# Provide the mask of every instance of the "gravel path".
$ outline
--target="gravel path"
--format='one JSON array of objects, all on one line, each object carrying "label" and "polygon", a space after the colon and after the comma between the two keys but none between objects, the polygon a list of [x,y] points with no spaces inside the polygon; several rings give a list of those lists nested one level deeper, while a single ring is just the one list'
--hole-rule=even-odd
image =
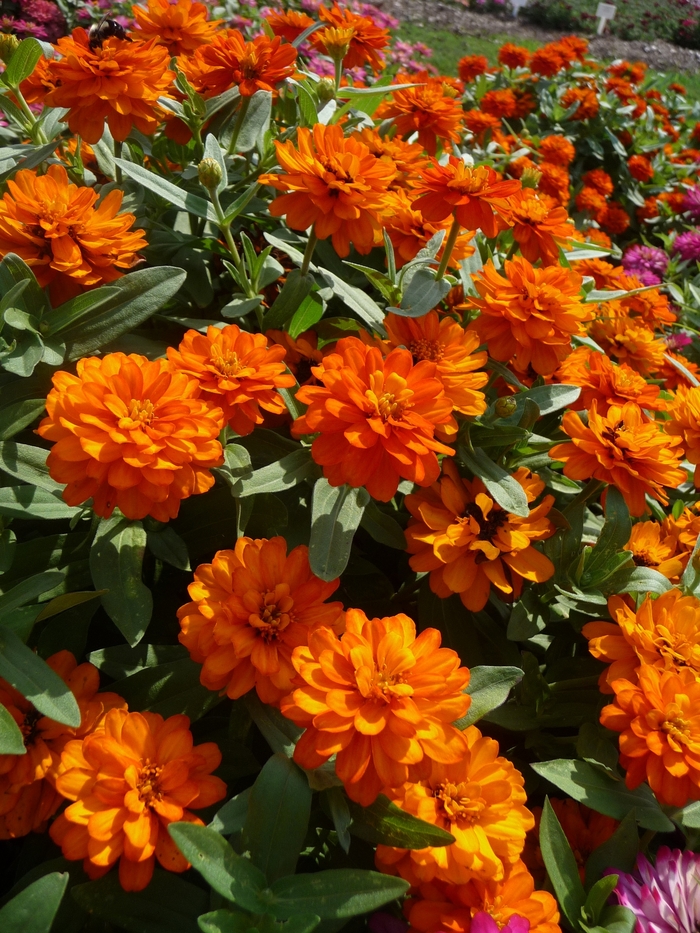
[{"label": "gravel path", "polygon": [[[433,0],[371,0],[375,5],[400,20],[439,29],[451,30],[460,35],[483,37],[507,34],[515,38],[519,37],[548,42],[561,37],[562,33],[542,29],[518,19],[503,18],[488,14],[473,13],[456,5],[437,2]],[[700,52],[681,48],[661,40],[641,41],[625,41],[613,36],[596,37],[586,36],[590,41],[591,55],[603,59],[615,59],[620,58],[643,61],[658,71],[683,71],[695,73],[700,71]]]}]

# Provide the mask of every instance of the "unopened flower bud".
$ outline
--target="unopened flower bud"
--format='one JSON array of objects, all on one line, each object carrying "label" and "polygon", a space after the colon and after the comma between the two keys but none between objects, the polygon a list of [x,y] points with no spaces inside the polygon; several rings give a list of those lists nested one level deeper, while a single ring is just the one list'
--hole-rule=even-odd
[{"label": "unopened flower bud", "polygon": [[526,167],[524,170],[520,180],[523,188],[537,188],[538,185],[542,176],[542,172],[538,169],[534,167]]},{"label": "unopened flower bud", "polygon": [[325,103],[335,98],[336,94],[334,83],[332,79],[325,77],[320,80],[317,85],[317,91],[318,97],[321,102]]},{"label": "unopened flower bud", "polygon": [[15,51],[21,42],[15,35],[4,33],[0,33],[0,60],[8,65]]},{"label": "unopened flower bud", "polygon": [[504,397],[498,399],[495,403],[495,411],[498,418],[506,418],[514,414],[517,408],[517,401],[512,397]]},{"label": "unopened flower bud", "polygon": [[223,177],[221,167],[216,159],[212,158],[204,158],[198,165],[199,182],[210,191],[217,188]]}]

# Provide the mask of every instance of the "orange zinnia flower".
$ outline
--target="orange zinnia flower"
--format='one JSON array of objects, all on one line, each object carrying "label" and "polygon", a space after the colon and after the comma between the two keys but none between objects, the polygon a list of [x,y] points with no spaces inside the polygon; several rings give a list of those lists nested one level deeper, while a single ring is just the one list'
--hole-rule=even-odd
[{"label": "orange zinnia flower", "polygon": [[457,68],[460,79],[466,83],[473,81],[478,76],[487,72],[489,67],[488,60],[484,55],[470,55],[460,59],[458,63]]},{"label": "orange zinnia flower", "polygon": [[695,473],[695,479],[696,485],[700,485],[700,387],[679,385],[676,391],[673,401],[669,403],[668,409],[670,416],[670,420],[664,424],[666,432],[682,444],[685,456],[688,461],[696,466]]},{"label": "orange zinnia flower", "polygon": [[630,401],[635,402],[640,408],[655,411],[664,411],[668,404],[659,397],[660,388],[656,385],[650,384],[637,372],[626,364],[615,365],[606,355],[583,346],[573,351],[562,363],[556,373],[555,378],[560,383],[580,386],[582,390],[578,400],[570,406],[573,410],[590,409],[593,401],[597,400],[597,409],[600,414],[605,414],[611,405],[621,406]]},{"label": "orange zinnia flower", "polygon": [[517,861],[508,871],[503,882],[472,879],[462,886],[437,882],[421,885],[413,898],[407,901],[404,911],[409,921],[409,933],[470,933],[474,916],[482,912],[489,914],[501,929],[515,916],[529,921],[529,933],[560,933],[558,904],[550,892],[535,890],[534,879],[522,861]]},{"label": "orange zinnia flower", "polygon": [[440,317],[435,310],[420,318],[408,318],[391,313],[386,316],[384,323],[392,347],[404,346],[411,352],[415,364],[425,359],[437,363],[435,376],[442,384],[446,394],[454,409],[465,415],[475,417],[483,413],[487,407],[484,394],[479,391],[489,380],[486,372],[473,372],[485,366],[488,358],[486,351],[476,352],[479,342],[477,335],[464,329],[450,317]]},{"label": "orange zinnia flower", "polygon": [[469,325],[488,346],[490,356],[499,361],[512,361],[517,371],[526,372],[530,366],[538,374],[551,375],[571,350],[571,336],[583,332],[582,324],[593,316],[593,312],[580,300],[581,276],[558,265],[535,269],[525,258],[516,256],[504,264],[505,277],[498,273],[491,260],[473,280],[480,297],[468,296],[469,305],[480,309],[481,315]]},{"label": "orange zinnia flower", "polygon": [[561,99],[561,104],[568,109],[575,103],[579,104],[573,114],[573,119],[578,120],[585,120],[595,117],[598,113],[600,106],[599,100],[595,90],[590,87],[577,87],[567,89]]},{"label": "orange zinnia flower", "polygon": [[286,407],[277,389],[290,387],[296,383],[294,377],[285,371],[285,349],[278,345],[270,346],[265,334],[250,334],[234,324],[222,328],[209,326],[205,335],[194,329],[186,332],[177,350],[168,347],[168,358],[175,369],[199,381],[203,399],[213,408],[223,410],[225,420],[239,435],[244,436],[252,432],[256,424],[262,424],[264,419],[261,409],[277,415],[284,413]]},{"label": "orange zinnia flower", "polygon": [[139,38],[156,39],[158,44],[166,46],[170,55],[175,56],[191,53],[201,46],[212,41],[223,20],[208,21],[208,9],[204,4],[190,0],[148,0],[146,9],[137,5],[133,6],[133,14],[137,29],[135,35]]},{"label": "orange zinnia flower", "polygon": [[55,788],[55,781],[59,771],[62,751],[71,739],[85,735],[95,730],[104,715],[109,709],[125,705],[123,700],[114,693],[99,694],[99,673],[93,665],[88,663],[78,664],[70,652],[63,650],[48,658],[47,663],[63,680],[76,698],[81,715],[80,725],[75,728],[57,722],[43,715],[8,683],[0,678],[0,701],[22,732],[26,751],[23,755],[0,754],[0,839],[16,838],[44,828],[48,819],[55,813],[62,801],[61,795]]},{"label": "orange zinnia flower", "polygon": [[360,130],[355,130],[352,135],[367,146],[376,157],[394,164],[397,174],[388,187],[392,190],[401,191],[415,187],[419,182],[423,170],[430,163],[429,159],[420,143],[408,143],[399,135],[390,138],[381,136],[375,128],[364,127]]},{"label": "orange zinnia flower", "polygon": [[[639,318],[649,327],[653,329],[665,323],[673,323],[678,319],[671,309],[668,297],[657,289],[652,289],[638,294],[625,296],[619,299],[619,306],[634,319]],[[642,287],[644,283],[636,276],[619,271],[616,277],[615,288],[633,290]]]},{"label": "orange zinnia flower", "polygon": [[[616,267],[604,260],[600,259],[575,260],[572,267],[583,276],[587,276],[593,278],[596,289],[617,289],[619,278],[622,273],[621,267]],[[587,230],[588,237],[593,230]]]},{"label": "orange zinnia flower", "polygon": [[163,114],[157,103],[159,97],[166,95],[176,75],[168,69],[169,57],[168,50],[153,39],[145,42],[110,37],[94,48],[90,48],[87,33],[83,28],[75,28],[71,35],[59,39],[56,47],[61,56],[48,61],[47,78],[56,85],[46,96],[45,103],[51,107],[68,108],[68,113],[63,119],[67,122],[71,132],[90,144],[96,143],[101,139],[106,121],[115,140],[124,141],[134,127],[146,135],[153,135]]},{"label": "orange zinnia flower", "polygon": [[511,89],[506,88],[487,91],[483,96],[479,102],[480,109],[484,112],[500,118],[508,118],[514,116],[517,108],[515,95]]},{"label": "orange zinnia flower", "polygon": [[[700,676],[700,600],[690,595],[685,596],[679,589],[673,588],[653,599],[649,594],[637,610],[628,598],[613,595],[608,601],[608,611],[617,624],[602,621],[587,623],[581,631],[589,642],[589,650],[594,657],[609,664],[601,675],[600,683],[602,692],[611,694],[613,681],[626,680],[633,684],[637,683],[637,670],[642,663],[665,671],[688,668]],[[674,561],[680,571],[680,561]]]},{"label": "orange zinnia flower", "polygon": [[500,47],[498,54],[498,60],[500,64],[513,68],[522,67],[527,65],[531,57],[531,53],[527,48],[516,45],[512,43],[506,43]]},{"label": "orange zinnia flower", "polygon": [[508,759],[499,756],[498,742],[483,735],[474,725],[464,730],[469,752],[458,762],[450,765],[432,762],[429,775],[418,783],[408,783],[386,795],[401,809],[451,833],[457,841],[445,847],[408,850],[378,845],[376,852],[376,864],[380,871],[401,876],[415,886],[435,879],[461,885],[472,878],[502,882],[507,867],[517,861],[523,848],[527,831],[534,826],[533,815],[525,808],[526,799],[523,776]]},{"label": "orange zinnia flower", "polygon": [[651,161],[646,157],[642,155],[633,155],[628,159],[627,164],[633,178],[642,182],[647,182],[652,180],[655,172]]},{"label": "orange zinnia flower", "polygon": [[224,424],[222,411],[201,399],[199,381],[179,372],[167,360],[150,361],[136,354],[111,353],[101,358],[86,358],[77,362],[77,375],[59,371],[53,375],[53,386],[46,403],[47,415],[36,430],[41,437],[56,442],[46,458],[50,474],[55,481],[67,484],[62,496],[69,505],[78,506],[92,497],[94,513],[107,519],[117,506],[128,519],[140,519],[150,515],[163,523],[177,516],[182,498],[207,491],[215,482],[209,469],[224,463],[218,436]]},{"label": "orange zinnia flower", "polygon": [[265,19],[275,36],[279,36],[292,44],[308,27],[313,25],[315,20],[307,14],[298,10],[268,10]]},{"label": "orange zinnia flower", "polygon": [[286,215],[287,223],[292,229],[304,231],[313,225],[315,235],[320,239],[331,237],[334,249],[342,257],[349,255],[351,241],[359,253],[369,253],[374,243],[375,232],[380,226],[379,216],[386,203],[386,191],[396,172],[392,161],[376,158],[365,144],[353,137],[344,138],[342,126],[315,124],[312,131],[302,127],[297,131],[297,146],[290,140],[283,143],[275,141],[278,161],[285,173],[262,175],[259,181],[284,192],[271,203],[269,210],[274,217]]},{"label": "orange zinnia flower", "polygon": [[381,501],[390,501],[402,477],[424,487],[434,482],[439,474],[438,453],[453,455],[453,450],[433,439],[436,427],[446,425],[454,427],[451,402],[437,376],[437,364],[426,359],[414,364],[410,350],[396,348],[384,359],[379,349],[367,346],[356,337],[340,339],[334,352],[311,370],[322,385],[302,387],[297,393],[297,400],[309,406],[306,413],[295,421],[292,430],[293,436],[319,433],[312,446],[312,457],[324,470],[324,475],[331,485],[365,486],[370,495]]},{"label": "orange zinnia flower", "polygon": [[292,650],[298,646],[307,644],[309,632],[320,624],[341,633],[343,625],[342,603],[326,601],[339,585],[339,579],[324,583],[310,571],[307,547],[299,545],[288,554],[285,538],[259,539],[240,537],[234,550],[217,551],[212,563],[199,565],[187,590],[193,601],[177,610],[181,628],[179,639],[196,662],[203,664],[200,677],[202,684],[211,690],[224,691],[233,700],[255,688],[262,702],[275,705],[291,690],[295,672],[291,662]]},{"label": "orange zinnia flower", "polygon": [[93,188],[76,186],[70,182],[64,166],[52,164],[44,175],[39,176],[35,170],[21,170],[7,183],[8,189],[0,202],[0,257],[10,253],[18,254],[33,271],[40,285],[48,286],[53,303],[60,304],[79,294],[83,290],[114,281],[138,261],[138,251],[148,245],[141,229],[131,230],[135,217],[130,213],[118,213],[123,197],[123,191],[111,190],[96,207],[99,195]]},{"label": "orange zinnia flower", "polygon": [[568,167],[575,157],[576,152],[573,143],[563,136],[554,134],[541,138],[537,151],[544,161],[556,165],[564,167]]},{"label": "orange zinnia flower", "polygon": [[[383,69],[385,64],[381,51],[389,44],[390,35],[389,30],[378,26],[368,17],[362,16],[348,9],[340,9],[337,2],[329,9],[321,5],[318,10],[319,19],[338,29],[351,30],[352,34],[348,50],[343,62],[345,68],[357,68],[368,64],[375,73]],[[322,40],[317,39],[318,33],[313,33],[309,40],[314,44],[324,45]]]},{"label": "orange zinnia flower", "polygon": [[497,116],[482,111],[478,109],[471,109],[464,112],[463,116],[464,122],[469,132],[473,134],[477,141],[483,146],[487,131],[491,131],[491,139],[495,138],[498,131],[501,125],[501,119]]},{"label": "orange zinnia flower", "polygon": [[381,104],[375,115],[378,121],[392,118],[398,134],[408,139],[414,132],[418,132],[418,141],[429,155],[435,155],[438,138],[442,143],[459,142],[463,119],[462,105],[452,92],[448,94],[443,80],[431,76],[424,72],[411,75],[397,74],[395,83],[413,83],[420,82],[419,86],[393,91],[391,98]]},{"label": "orange zinnia flower", "polygon": [[519,180],[503,180],[491,167],[484,165],[473,168],[467,167],[463,160],[451,155],[445,166],[435,163],[424,171],[421,184],[417,188],[418,197],[414,204],[415,209],[420,210],[425,218],[432,221],[441,221],[453,214],[462,227],[471,230],[481,229],[487,237],[495,237],[499,230],[506,226],[503,216],[509,209],[509,198],[521,190]]},{"label": "orange zinnia flower", "polygon": [[68,860],[83,860],[83,868],[91,879],[101,876],[118,861],[120,885],[127,891],[141,891],[151,880],[156,858],[165,870],[183,872],[190,866],[169,836],[167,828],[170,823],[184,821],[204,824],[189,810],[209,807],[227,794],[224,782],[210,773],[221,763],[221,754],[214,742],[194,746],[188,716],[174,715],[165,720],[158,713],[115,710],[106,713],[101,730],[83,739],[69,742],[62,755],[62,773],[55,782],[61,794],[73,802],[51,826],[50,834]]},{"label": "orange zinnia flower", "polygon": [[465,715],[471,701],[465,690],[469,681],[469,671],[461,666],[457,652],[440,647],[441,637],[437,629],[427,628],[417,636],[415,623],[404,614],[371,620],[359,609],[347,610],[345,634],[340,638],[331,630],[322,626],[309,633],[309,644],[295,649],[291,661],[304,684],[280,703],[283,714],[306,729],[295,747],[294,760],[309,771],[324,764],[335,753],[335,769],[350,798],[364,806],[371,804],[383,788],[393,788],[418,778],[429,762],[448,765],[458,763],[468,751],[467,737],[450,723]]},{"label": "orange zinnia flower", "polygon": [[583,174],[582,179],[584,186],[592,187],[605,197],[609,197],[612,193],[614,189],[614,183],[610,175],[602,169],[593,169]]},{"label": "orange zinnia flower", "polygon": [[269,330],[265,333],[270,343],[284,347],[285,353],[284,362],[294,376],[299,385],[316,384],[316,380],[311,371],[311,367],[320,363],[323,357],[323,351],[318,349],[318,335],[312,330],[306,331],[293,339],[287,331]]},{"label": "orange zinnia flower", "polygon": [[624,549],[632,553],[635,566],[649,567],[659,572],[673,582],[677,582],[689,558],[689,552],[682,547],[676,535],[668,533],[666,528],[653,521],[636,523],[632,529],[629,541],[625,544]]},{"label": "orange zinnia flower", "polygon": [[666,362],[665,355],[668,350],[663,339],[659,337],[643,321],[632,319],[618,302],[609,302],[601,306],[604,313],[593,321],[589,328],[589,334],[605,352],[619,361],[627,364],[645,378],[652,376],[664,368]]},{"label": "orange zinnia flower", "polygon": [[277,86],[295,73],[297,51],[291,44],[285,43],[278,37],[271,39],[263,34],[247,42],[239,30],[231,29],[218,32],[211,42],[198,48],[191,57],[184,58],[180,64],[183,72],[194,89],[205,98],[215,97],[236,86],[242,97],[251,97],[257,90],[265,90],[277,95]]},{"label": "orange zinnia flower", "polygon": [[532,189],[526,188],[516,193],[508,202],[507,221],[513,228],[513,237],[518,244],[523,257],[533,263],[541,259],[544,265],[558,265],[559,247],[565,247],[572,236],[575,229],[564,208],[545,194],[539,194]]},{"label": "orange zinnia flower", "polygon": [[555,445],[550,451],[551,459],[564,461],[564,475],[575,480],[597,479],[615,486],[620,490],[632,515],[641,516],[646,509],[645,495],[649,495],[664,505],[669,504],[665,487],[675,488],[686,481],[686,473],[680,466],[682,452],[678,447],[681,439],[668,436],[657,423],[647,421],[638,405],[629,401],[622,406],[611,405],[605,415],[599,415],[595,399],[588,413],[588,424],[584,425],[577,413],[568,410],[563,417],[562,428],[572,441]]},{"label": "orange zinnia flower", "polygon": [[[472,611],[481,611],[489,597],[491,585],[516,599],[521,592],[523,579],[542,582],[553,576],[554,567],[548,558],[532,546],[533,542],[552,537],[556,528],[547,517],[555,499],[548,494],[525,518],[508,513],[494,502],[479,479],[468,481],[460,476],[455,465],[447,460],[439,481],[431,489],[406,496],[405,504],[412,517],[406,531],[407,549],[412,556],[409,562],[415,572],[430,572],[430,587],[441,599],[458,592],[465,607]],[[521,466],[512,477],[523,487],[530,504],[544,491],[544,484],[537,476]]]},{"label": "orange zinnia flower", "polygon": [[577,210],[581,212],[588,212],[597,223],[603,216],[607,206],[605,198],[596,188],[584,186],[577,194],[575,198],[575,205]]},{"label": "orange zinnia flower", "polygon": [[[403,193],[395,192],[395,196],[387,200],[387,206],[383,218],[382,235],[385,230],[391,240],[394,251],[396,268],[400,269],[408,262],[415,258],[437,232],[448,231],[451,224],[449,219],[442,222],[426,221],[421,212],[414,209],[414,205]],[[454,244],[448,263],[449,268],[458,270],[460,261],[474,254],[475,248],[471,243],[475,234],[469,230],[459,234]],[[446,236],[435,258],[438,262],[443,258]],[[377,230],[377,245],[383,245],[383,239]]]},{"label": "orange zinnia flower", "polygon": [[547,162],[542,162],[538,169],[541,174],[540,180],[538,186],[538,190],[542,193],[550,197],[564,208],[568,206],[570,194],[570,176],[567,168]]},{"label": "orange zinnia flower", "polygon": [[544,46],[534,52],[530,61],[529,67],[533,74],[537,74],[546,77],[552,77],[560,71],[568,66],[570,62],[570,57],[563,45],[555,42]]},{"label": "orange zinnia flower", "polygon": [[688,668],[664,671],[644,663],[637,670],[638,683],[634,684],[623,678],[612,682],[616,700],[602,710],[600,720],[604,727],[620,733],[620,764],[626,771],[625,783],[632,790],[647,780],[660,803],[681,808],[690,800],[700,799],[700,682],[695,671]]},{"label": "orange zinnia flower", "polygon": [[609,202],[602,213],[597,219],[603,229],[609,233],[615,235],[619,235],[625,232],[631,223],[630,217],[623,207],[618,202]]}]

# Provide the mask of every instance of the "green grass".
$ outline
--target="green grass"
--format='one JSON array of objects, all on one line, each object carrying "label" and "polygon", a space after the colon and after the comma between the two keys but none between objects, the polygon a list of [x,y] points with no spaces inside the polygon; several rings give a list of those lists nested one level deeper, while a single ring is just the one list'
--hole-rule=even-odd
[{"label": "green grass", "polygon": [[[498,49],[506,42],[513,42],[534,51],[543,44],[535,40],[502,34],[485,37],[461,36],[446,30],[432,29],[410,23],[403,23],[396,32],[397,37],[408,42],[422,42],[433,50],[432,62],[441,74],[456,75],[458,60],[464,56],[478,54],[486,56],[490,64],[496,64]],[[700,101],[700,73],[664,73],[656,85],[662,91],[672,82],[677,82],[685,86],[689,97]]]}]

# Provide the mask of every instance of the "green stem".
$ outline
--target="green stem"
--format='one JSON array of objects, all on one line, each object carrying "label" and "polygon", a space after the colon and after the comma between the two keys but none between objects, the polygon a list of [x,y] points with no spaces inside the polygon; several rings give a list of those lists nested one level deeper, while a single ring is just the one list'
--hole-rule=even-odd
[{"label": "green stem", "polygon": [[210,192],[214,208],[217,215],[218,224],[230,253],[239,278],[239,284],[244,290],[245,294],[249,297],[255,296],[250,283],[240,254],[236,245],[231,231],[230,222],[225,219],[225,213],[221,204],[218,192],[215,188],[211,188]]},{"label": "green stem", "polygon": [[301,269],[301,275],[304,276],[308,273],[309,267],[318,239],[314,228],[311,230],[304,254]]},{"label": "green stem", "polygon": [[18,86],[12,88],[12,91],[15,96],[22,111],[27,119],[27,130],[34,141],[40,144],[44,144],[48,142],[47,138],[41,127],[36,126],[38,122],[35,115],[27,103]]},{"label": "green stem", "polygon": [[606,482],[594,479],[590,479],[584,488],[571,502],[567,507],[567,512],[578,506],[598,497],[599,493],[606,487]]},{"label": "green stem", "polygon": [[343,59],[335,59],[335,71],[334,78],[336,96],[340,88],[343,72]]},{"label": "green stem", "polygon": [[239,108],[230,143],[227,150],[227,154],[232,155],[235,151],[237,140],[250,105],[251,97],[243,97]]},{"label": "green stem", "polygon": [[598,675],[594,675],[586,677],[576,678],[564,681],[559,681],[549,685],[551,693],[560,693],[564,691],[577,689],[583,689],[597,685],[599,680]]},{"label": "green stem", "polygon": [[455,218],[449,232],[444,246],[442,259],[438,268],[436,277],[436,281],[440,281],[444,276],[460,231],[460,222]]}]

